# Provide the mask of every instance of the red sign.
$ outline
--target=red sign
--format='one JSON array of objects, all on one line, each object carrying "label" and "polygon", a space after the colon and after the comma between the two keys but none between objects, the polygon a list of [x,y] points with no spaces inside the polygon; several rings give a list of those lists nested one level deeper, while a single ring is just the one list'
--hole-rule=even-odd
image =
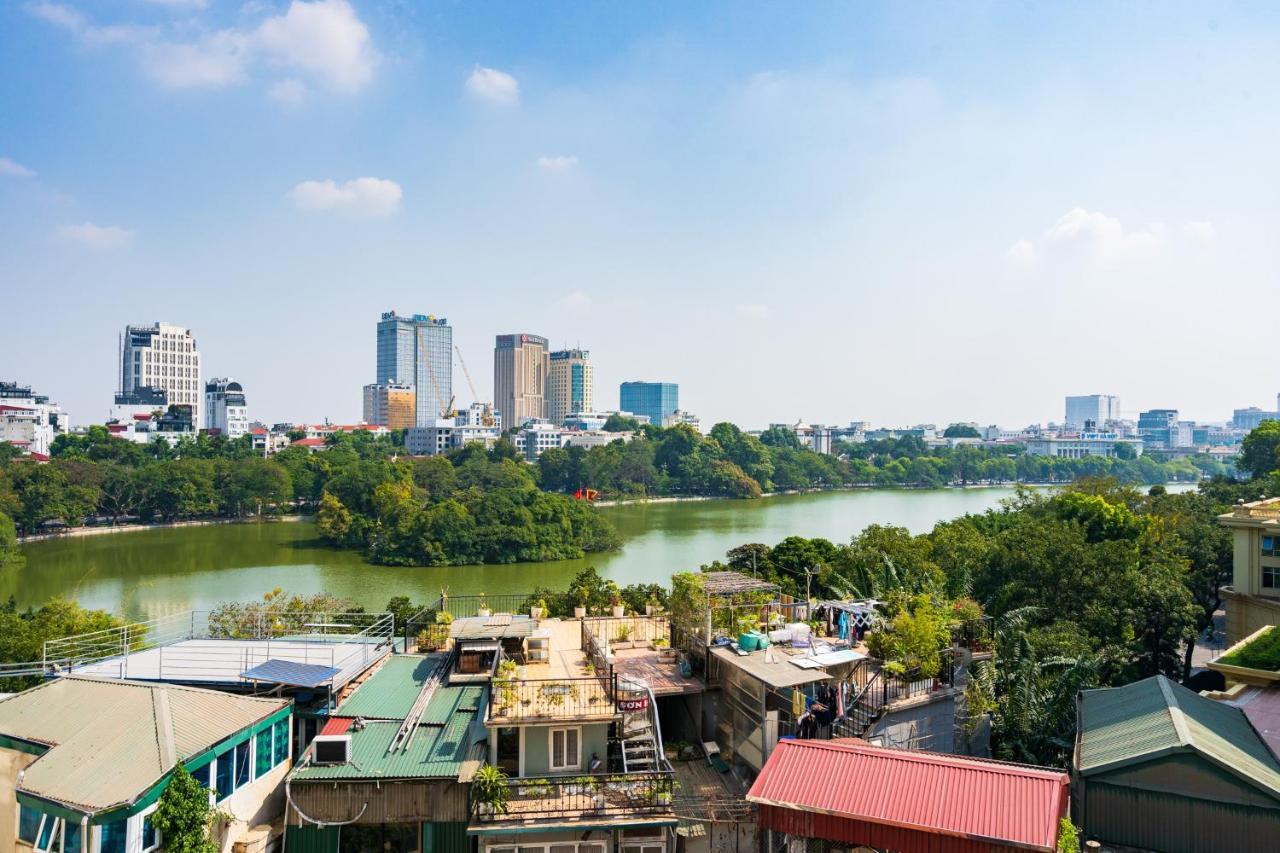
[{"label": "red sign", "polygon": [[649,700],[647,696],[624,699],[617,700],[617,706],[619,711],[626,713],[642,712],[647,710],[649,706]]}]

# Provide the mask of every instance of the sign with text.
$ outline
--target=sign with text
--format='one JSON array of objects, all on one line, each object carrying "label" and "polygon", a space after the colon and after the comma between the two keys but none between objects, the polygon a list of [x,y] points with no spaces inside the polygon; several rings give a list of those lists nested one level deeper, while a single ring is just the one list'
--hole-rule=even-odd
[{"label": "sign with text", "polygon": [[624,713],[634,713],[646,711],[649,706],[649,698],[645,696],[630,698],[621,698],[617,700],[617,704],[618,710]]}]

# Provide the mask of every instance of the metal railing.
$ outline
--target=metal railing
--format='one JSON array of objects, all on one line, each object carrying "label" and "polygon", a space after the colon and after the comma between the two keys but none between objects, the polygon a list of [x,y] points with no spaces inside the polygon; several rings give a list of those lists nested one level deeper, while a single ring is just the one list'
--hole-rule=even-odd
[{"label": "metal railing", "polygon": [[[490,613],[528,614],[527,605],[533,597],[532,593],[515,594],[443,596],[405,620],[401,627],[405,650],[432,651],[445,647],[448,637],[448,626],[444,626],[443,631],[438,630],[437,614],[448,613],[453,619],[477,616],[483,607],[487,607]],[[427,644],[419,649],[418,636],[426,633]]]},{"label": "metal railing", "polygon": [[[184,680],[212,670],[238,667],[237,674],[274,657],[344,669],[359,662],[369,663],[394,637],[394,618],[390,613],[194,610],[44,642],[42,668],[45,674],[76,671],[91,667],[102,674],[129,677],[129,658],[154,651],[154,664],[147,662],[144,677],[160,680]],[[205,646],[169,647],[200,640],[259,640],[260,645],[227,644],[224,649],[215,643]]]},{"label": "metal railing", "polygon": [[977,619],[964,621],[952,629],[952,641],[954,645],[977,652],[982,652],[990,650],[992,646],[992,634],[993,622],[992,617],[985,615]]},{"label": "metal railing", "polygon": [[563,820],[670,814],[676,775],[671,771],[644,771],[644,772],[557,777],[510,779],[506,781],[506,802],[500,807],[473,798],[472,811],[476,820],[486,823],[497,823],[509,821],[528,821],[551,818]]},{"label": "metal railing", "polygon": [[493,678],[489,711],[489,723],[500,725],[505,722],[528,722],[544,720],[585,719],[612,719],[616,714],[617,677],[609,670],[600,675],[576,678],[525,680],[497,677]]},{"label": "metal railing", "polygon": [[586,638],[588,634],[607,643],[628,642],[647,644],[656,639],[670,640],[671,631],[668,617],[661,615],[648,616],[640,615],[618,617],[587,617],[582,620],[583,648],[586,648]]}]

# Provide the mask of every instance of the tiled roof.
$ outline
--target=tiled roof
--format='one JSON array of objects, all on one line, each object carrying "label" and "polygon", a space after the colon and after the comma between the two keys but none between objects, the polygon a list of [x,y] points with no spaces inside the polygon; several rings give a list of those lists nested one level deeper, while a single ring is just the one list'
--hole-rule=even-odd
[{"label": "tiled roof", "polygon": [[18,789],[91,813],[132,801],[145,792],[180,761],[185,761],[292,704],[289,700],[241,697],[197,688],[65,675],[0,702],[0,734],[52,747],[27,768]]},{"label": "tiled roof", "polygon": [[761,805],[761,825],[779,831],[879,847],[871,841],[882,832],[906,833],[960,837],[1022,846],[1035,850],[1054,850],[1059,821],[1067,808],[1069,777],[1063,772],[941,754],[876,747],[859,741],[817,741],[781,740],[773,751],[746,798]]},{"label": "tiled roof", "polygon": [[1077,771],[1088,776],[1173,753],[1195,753],[1280,801],[1280,764],[1240,708],[1208,699],[1159,675],[1123,686],[1083,691],[1080,699],[1079,732],[1075,760]]}]

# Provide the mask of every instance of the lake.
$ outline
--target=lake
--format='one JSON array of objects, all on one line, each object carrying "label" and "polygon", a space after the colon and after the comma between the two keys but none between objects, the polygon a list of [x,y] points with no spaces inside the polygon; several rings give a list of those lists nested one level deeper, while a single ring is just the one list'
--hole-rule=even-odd
[{"label": "lake", "polygon": [[310,522],[225,525],[151,530],[32,543],[24,546],[26,565],[0,574],[0,601],[14,595],[22,608],[58,595],[74,598],[86,607],[107,609],[132,618],[150,618],[191,609],[206,609],[220,601],[256,599],[277,586],[296,593],[327,591],[379,610],[392,595],[406,595],[416,601],[432,601],[445,586],[451,594],[523,592],[540,585],[562,588],[580,568],[592,565],[621,586],[638,582],[666,583],[672,573],[689,570],[723,556],[728,549],[747,542],[774,544],[789,535],[820,536],[841,543],[871,523],[902,525],[917,533],[928,531],[938,521],[987,510],[1014,493],[1010,487],[921,490],[862,490],[779,496],[758,500],[719,500],[639,504],[602,508],[624,538],[622,550],[577,560],[546,563],[429,568],[386,567],[367,564],[357,553],[324,547]]}]

